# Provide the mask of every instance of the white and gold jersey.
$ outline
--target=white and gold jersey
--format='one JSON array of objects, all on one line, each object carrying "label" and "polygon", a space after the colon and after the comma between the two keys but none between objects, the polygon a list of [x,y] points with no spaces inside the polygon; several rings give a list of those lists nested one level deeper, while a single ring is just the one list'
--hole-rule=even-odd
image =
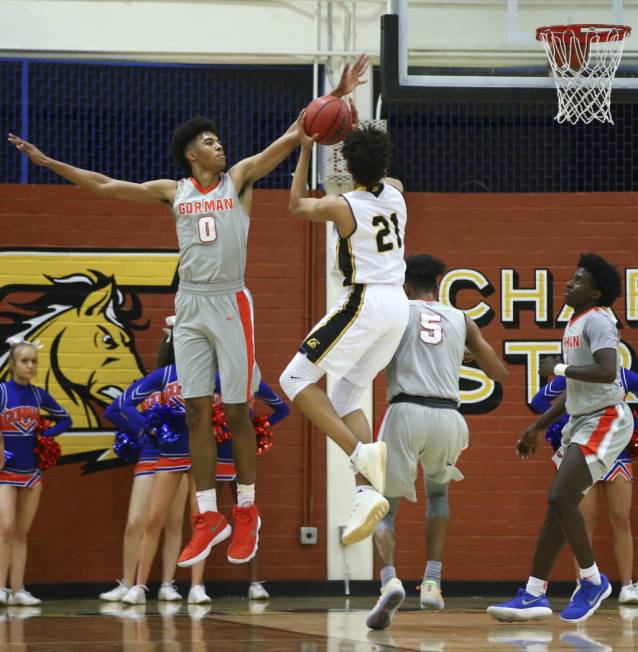
[{"label": "white and gold jersey", "polygon": [[381,184],[369,189],[361,187],[342,195],[351,208],[355,223],[355,231],[347,238],[340,238],[337,228],[333,225],[330,244],[334,257],[334,267],[343,277],[343,285],[348,286],[356,284],[382,284],[403,285],[405,272],[404,251],[404,237],[407,220],[407,208],[404,196],[397,188],[388,184]]}]

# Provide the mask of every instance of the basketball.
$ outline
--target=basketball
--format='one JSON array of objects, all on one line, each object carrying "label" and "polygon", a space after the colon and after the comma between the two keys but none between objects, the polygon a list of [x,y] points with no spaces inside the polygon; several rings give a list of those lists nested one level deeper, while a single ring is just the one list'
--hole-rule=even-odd
[{"label": "basketball", "polygon": [[307,105],[304,120],[304,129],[307,135],[319,134],[318,143],[324,145],[334,145],[342,141],[350,131],[352,127],[351,113],[347,104],[339,98],[332,96],[325,96],[314,99]]}]

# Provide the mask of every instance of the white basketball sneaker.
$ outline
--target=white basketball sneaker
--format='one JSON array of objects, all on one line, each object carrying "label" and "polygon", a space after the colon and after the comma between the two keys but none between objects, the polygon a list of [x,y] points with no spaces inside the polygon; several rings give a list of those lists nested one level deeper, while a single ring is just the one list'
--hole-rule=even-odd
[{"label": "white basketball sneaker", "polygon": [[638,582],[622,587],[618,599],[621,604],[638,604]]},{"label": "white basketball sneaker", "polygon": [[366,538],[373,533],[378,523],[387,513],[389,509],[389,502],[379,493],[373,489],[367,489],[369,490],[359,491],[355,494],[352,511],[345,530],[342,537],[342,543],[345,545],[353,544]]},{"label": "white basketball sneaker", "polygon": [[136,585],[131,587],[121,601],[126,604],[135,605],[144,605],[146,602],[146,592],[148,592],[148,588],[144,585]]},{"label": "white basketball sneaker", "polygon": [[23,587],[19,591],[10,593],[8,603],[9,605],[20,606],[32,606],[39,605],[43,602],[34,596],[28,591]]},{"label": "white basketball sneaker", "polygon": [[371,443],[361,444],[354,464],[357,471],[367,479],[377,492],[383,495],[385,491],[387,450],[386,443],[382,441]]},{"label": "white basketball sneaker", "polygon": [[212,602],[211,598],[207,594],[205,588],[206,587],[202,584],[192,586],[189,592],[188,597],[188,604],[207,604]]},{"label": "white basketball sneaker", "polygon": [[444,601],[439,586],[435,580],[424,580],[421,585],[420,590],[420,605],[421,609],[429,609],[442,610],[444,607]]},{"label": "white basketball sneaker", "polygon": [[260,582],[251,582],[248,593],[248,599],[257,600],[266,600],[270,598],[269,594],[263,585],[265,583],[262,581]]},{"label": "white basketball sneaker", "polygon": [[109,602],[117,602],[121,601],[131,587],[125,583],[121,580],[117,580],[117,586],[109,591],[100,594],[100,599]]},{"label": "white basketball sneaker", "polygon": [[399,607],[405,599],[405,591],[401,582],[398,578],[394,577],[387,582],[385,586],[381,588],[381,595],[373,608],[370,612],[366,620],[367,627],[374,630],[379,630],[386,629],[390,624],[395,614]]},{"label": "white basketball sneaker", "polygon": [[158,601],[180,601],[183,599],[181,594],[178,592],[174,581],[170,581],[172,582],[163,583],[160,588],[158,594]]},{"label": "white basketball sneaker", "polygon": [[5,587],[6,588],[0,588],[0,606],[6,606],[9,602],[9,597],[11,592],[10,589]]}]

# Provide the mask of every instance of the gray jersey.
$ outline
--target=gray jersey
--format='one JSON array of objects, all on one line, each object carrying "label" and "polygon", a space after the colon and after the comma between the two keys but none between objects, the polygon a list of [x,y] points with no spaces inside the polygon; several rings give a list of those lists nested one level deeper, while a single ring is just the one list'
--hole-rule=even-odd
[{"label": "gray jersey", "polygon": [[179,245],[179,279],[191,283],[213,284],[228,283],[243,284],[249,226],[249,217],[240,204],[238,195],[229,175],[222,172],[219,182],[203,189],[193,177],[182,179],[178,182],[173,208]]},{"label": "gray jersey", "polygon": [[593,308],[570,320],[565,330],[562,344],[564,361],[567,365],[584,366],[596,363],[592,354],[601,349],[610,348],[615,350],[617,356],[616,379],[610,383],[590,383],[567,378],[567,395],[566,410],[572,416],[588,414],[606,407],[615,405],[623,401],[625,394],[620,377],[621,364],[618,353],[619,337],[617,328],[609,314],[601,308]]},{"label": "gray jersey", "polygon": [[411,300],[410,305],[410,316],[408,324],[396,353],[386,369],[388,393],[388,400],[401,393],[415,396],[453,399],[460,404],[459,373],[463,361],[466,338],[466,325],[464,313],[458,309],[444,305],[437,301]]}]

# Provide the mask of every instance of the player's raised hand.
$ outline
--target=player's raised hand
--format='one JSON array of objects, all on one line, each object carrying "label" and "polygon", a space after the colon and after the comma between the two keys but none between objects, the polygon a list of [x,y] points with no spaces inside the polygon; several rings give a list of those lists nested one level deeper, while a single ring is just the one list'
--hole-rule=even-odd
[{"label": "player's raised hand", "polygon": [[537,446],[537,441],[541,430],[534,424],[526,429],[516,445],[517,454],[524,459],[528,458],[530,454],[535,453]]},{"label": "player's raised hand", "polygon": [[368,69],[369,59],[367,54],[361,54],[352,65],[347,63],[343,69],[339,83],[337,87],[331,94],[340,97],[350,94],[359,85],[367,83],[367,80],[361,79]]},{"label": "player's raised hand", "polygon": [[48,164],[49,158],[40,151],[37,147],[25,140],[14,134],[10,133],[8,135],[8,141],[18,149],[22,153],[26,155],[34,164],[42,166]]},{"label": "player's raised hand", "polygon": [[305,109],[300,112],[295,124],[297,137],[302,148],[308,147],[311,148],[314,144],[319,135],[319,134],[308,135],[305,130],[304,125],[305,113]]}]

